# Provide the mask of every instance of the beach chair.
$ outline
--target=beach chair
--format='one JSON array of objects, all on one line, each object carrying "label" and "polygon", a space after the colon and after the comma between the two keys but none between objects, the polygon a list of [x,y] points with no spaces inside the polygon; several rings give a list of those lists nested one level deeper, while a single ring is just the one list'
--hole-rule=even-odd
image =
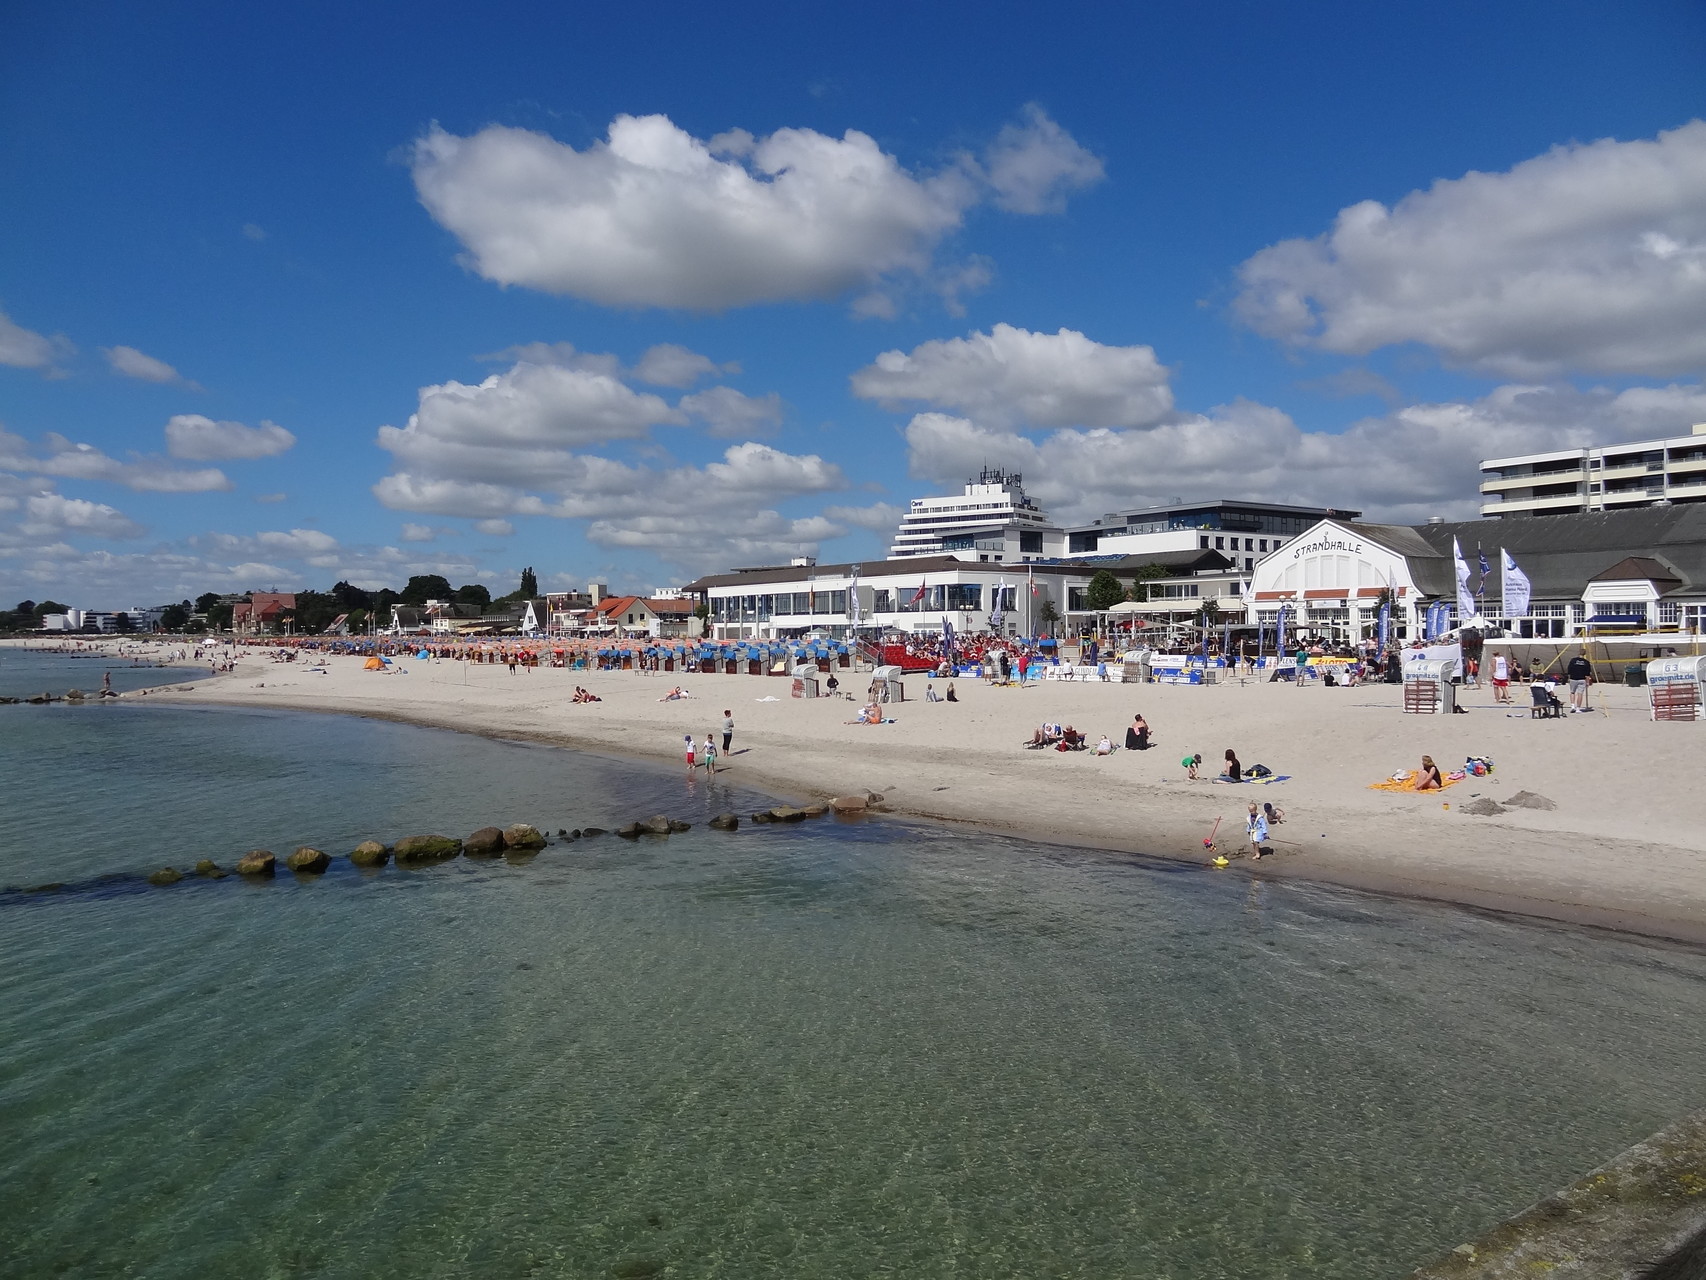
[{"label": "beach chair", "polygon": [[1531,696],[1531,719],[1561,718],[1563,713],[1562,703],[1551,691],[1541,684],[1530,685]]}]

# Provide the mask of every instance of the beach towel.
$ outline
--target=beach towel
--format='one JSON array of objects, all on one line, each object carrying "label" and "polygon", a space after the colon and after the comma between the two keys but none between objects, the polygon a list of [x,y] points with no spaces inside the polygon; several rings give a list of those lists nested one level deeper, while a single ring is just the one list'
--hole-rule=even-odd
[{"label": "beach towel", "polygon": [[[1378,783],[1370,784],[1369,789],[1398,792],[1415,793],[1414,783],[1417,771],[1406,771],[1399,777],[1390,778]],[[1441,790],[1448,788],[1463,780],[1463,774],[1457,773],[1443,776]]]},{"label": "beach towel", "polygon": [[1245,775],[1244,783],[1267,785],[1290,780],[1293,775],[1273,774],[1260,777]]}]

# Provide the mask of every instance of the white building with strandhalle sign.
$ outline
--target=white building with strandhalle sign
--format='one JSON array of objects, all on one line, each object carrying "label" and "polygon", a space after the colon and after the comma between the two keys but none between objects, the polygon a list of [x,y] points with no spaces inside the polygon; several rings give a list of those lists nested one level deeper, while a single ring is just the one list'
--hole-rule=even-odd
[{"label": "white building with strandhalle sign", "polygon": [[[1470,573],[1468,588],[1477,614],[1506,627],[1514,636],[1540,640],[1628,634],[1706,634],[1706,505],[1702,503],[1568,514],[1518,520],[1504,519],[1403,526],[1324,520],[1255,566],[1244,597],[1248,622],[1271,625],[1284,606],[1288,630],[1350,640],[1373,634],[1383,590],[1393,591],[1393,622],[1400,638],[1416,638],[1430,604],[1443,604],[1446,628],[1460,623],[1453,546],[1459,548]],[[1528,608],[1506,613],[1500,559],[1507,552],[1530,583]]]}]

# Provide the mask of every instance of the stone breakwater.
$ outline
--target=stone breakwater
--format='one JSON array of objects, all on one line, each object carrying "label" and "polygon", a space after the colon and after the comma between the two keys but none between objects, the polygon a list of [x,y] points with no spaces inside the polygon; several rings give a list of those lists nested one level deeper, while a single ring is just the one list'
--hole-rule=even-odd
[{"label": "stone breakwater", "polygon": [[[333,866],[333,856],[322,849],[303,844],[281,858],[272,850],[256,848],[239,855],[229,869],[212,859],[200,859],[187,872],[169,864],[143,874],[110,873],[81,883],[52,882],[0,891],[0,897],[83,891],[120,892],[148,887],[165,888],[192,880],[223,880],[233,875],[248,881],[273,879],[281,866],[301,880],[325,874]],[[515,823],[505,827],[485,826],[462,838],[433,834],[405,836],[390,844],[372,839],[360,842],[344,857],[355,868],[373,870],[391,862],[404,867],[424,867],[458,858],[526,861],[553,844],[553,838],[529,823]],[[781,805],[750,814],[752,824],[795,823],[832,814],[847,820],[877,810],[883,801],[882,795],[868,793],[835,797],[823,803],[800,807]],[[614,829],[613,835],[630,840],[687,832],[693,824],[661,814],[628,822]],[[554,843],[560,847],[612,833],[608,828],[590,826],[575,829],[557,828]],[[707,820],[710,829],[727,832],[739,830],[742,821],[736,813],[721,813]]]}]

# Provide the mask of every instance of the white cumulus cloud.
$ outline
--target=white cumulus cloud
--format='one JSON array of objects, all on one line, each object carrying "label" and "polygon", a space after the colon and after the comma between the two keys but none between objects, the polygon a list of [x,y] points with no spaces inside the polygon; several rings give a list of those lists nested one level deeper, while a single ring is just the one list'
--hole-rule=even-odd
[{"label": "white cumulus cloud", "polygon": [[39,447],[32,448],[26,439],[0,428],[0,468],[33,475],[116,483],[137,491],[183,493],[231,490],[232,484],[222,472],[213,468],[186,470],[173,467],[162,458],[134,454],[132,462],[119,461],[90,444],[73,442],[58,433],[46,433]]},{"label": "white cumulus cloud", "polygon": [[1022,122],[1005,126],[985,154],[984,168],[999,208],[1021,214],[1058,213],[1064,211],[1067,192],[1097,184],[1105,176],[1102,162],[1074,139],[1034,103],[1024,109]]},{"label": "white cumulus cloud", "polygon": [[74,353],[75,349],[63,336],[48,337],[14,323],[5,312],[0,311],[0,365],[52,372],[59,361]]},{"label": "white cumulus cloud", "polygon": [[638,380],[654,385],[682,388],[690,387],[701,378],[718,376],[723,373],[740,373],[740,364],[732,362],[720,365],[708,357],[677,344],[667,343],[650,346],[632,370]]},{"label": "white cumulus cloud", "polygon": [[781,424],[784,406],[779,395],[773,392],[760,397],[752,397],[726,386],[719,386],[683,397],[679,402],[678,409],[696,419],[703,421],[712,435],[726,437],[745,437],[768,434]]},{"label": "white cumulus cloud", "polygon": [[579,150],[536,132],[494,125],[466,138],[434,128],[416,143],[411,164],[417,194],[432,217],[461,240],[467,264],[488,280],[583,298],[600,304],[718,310],[755,303],[830,299],[889,278],[924,276],[940,241],[986,196],[1019,213],[1056,209],[1062,191],[1094,180],[1085,165],[1096,163],[1047,117],[1034,110],[990,150],[988,172],[969,156],[929,175],[911,173],[867,135],[851,129],[837,139],[808,129],[781,129],[759,139],[741,129],[700,141],[661,115],[616,117],[603,140]]},{"label": "white cumulus cloud", "polygon": [[181,414],[169,419],[164,432],[170,457],[195,461],[250,460],[276,456],[289,450],[297,440],[294,434],[275,423],[264,421],[256,428],[232,421],[216,421],[198,414]]},{"label": "white cumulus cloud", "polygon": [[475,530],[482,535],[493,536],[510,536],[514,534],[515,528],[512,522],[502,519],[483,519],[475,523]]},{"label": "white cumulus cloud", "polygon": [[162,384],[182,383],[187,382],[172,365],[142,352],[134,347],[121,345],[101,349],[112,369],[121,375],[139,380]]},{"label": "white cumulus cloud", "polygon": [[1706,364],[1706,121],[1697,120],[1648,140],[1571,143],[1497,173],[1471,173],[1410,194],[1391,208],[1369,200],[1342,210],[1330,230],[1317,238],[1285,240],[1254,255],[1240,266],[1235,312],[1256,331],[1295,345],[1360,355],[1388,345],[1414,342],[1433,348],[1451,365],[1527,380],[1575,371],[1660,376],[1698,373]]},{"label": "white cumulus cloud", "polygon": [[24,519],[18,527],[20,532],[32,538],[59,537],[72,534],[108,539],[125,539],[139,537],[145,532],[144,527],[111,506],[49,492],[29,497],[24,504]]},{"label": "white cumulus cloud", "polygon": [[985,422],[1013,426],[1151,427],[1173,415],[1173,400],[1168,371],[1148,345],[1106,346],[1068,328],[1049,335],[997,323],[990,332],[976,332],[964,338],[928,341],[908,352],[893,350],[880,354],[872,364],[851,375],[853,393],[893,409],[916,402],[967,413]]}]

